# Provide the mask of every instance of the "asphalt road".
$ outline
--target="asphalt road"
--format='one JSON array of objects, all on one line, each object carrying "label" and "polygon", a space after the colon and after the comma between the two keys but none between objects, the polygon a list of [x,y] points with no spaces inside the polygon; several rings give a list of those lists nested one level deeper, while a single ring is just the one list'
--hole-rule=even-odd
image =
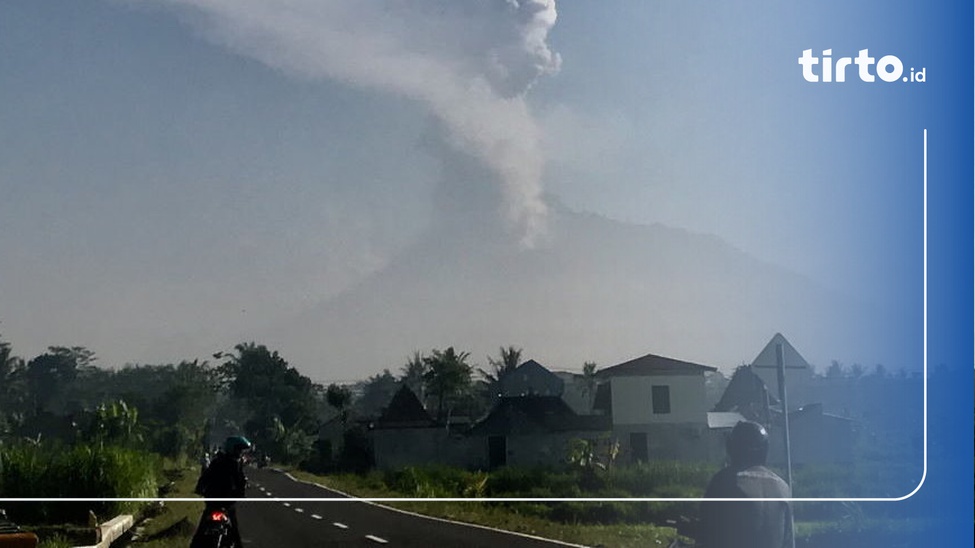
[{"label": "asphalt road", "polygon": [[339,497],[343,495],[319,486],[294,480],[285,474],[268,469],[248,469],[249,485],[246,500],[239,503],[237,512],[245,548],[316,547],[336,546],[449,548],[457,547],[551,548],[557,546],[571,546],[564,543],[413,515],[366,502],[281,501],[276,499]]}]

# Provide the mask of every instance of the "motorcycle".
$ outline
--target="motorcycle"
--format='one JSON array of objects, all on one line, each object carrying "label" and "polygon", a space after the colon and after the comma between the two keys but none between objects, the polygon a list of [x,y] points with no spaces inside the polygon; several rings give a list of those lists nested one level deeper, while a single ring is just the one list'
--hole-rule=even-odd
[{"label": "motorcycle", "polygon": [[233,525],[230,516],[224,508],[212,508],[205,510],[199,526],[191,542],[191,548],[240,548],[234,540],[232,529]]}]

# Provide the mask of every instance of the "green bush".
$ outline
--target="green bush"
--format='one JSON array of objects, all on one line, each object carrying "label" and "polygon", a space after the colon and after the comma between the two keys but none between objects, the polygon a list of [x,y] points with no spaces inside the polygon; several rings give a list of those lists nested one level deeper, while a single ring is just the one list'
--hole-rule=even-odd
[{"label": "green bush", "polygon": [[59,521],[85,523],[90,509],[102,517],[136,509],[139,504],[103,500],[95,502],[68,503],[56,501],[65,498],[147,498],[157,496],[157,471],[159,464],[155,456],[134,450],[96,445],[79,445],[68,447],[52,444],[31,444],[27,443],[0,449],[0,498],[44,498],[52,500],[41,503],[11,503],[6,506],[12,517],[25,522]]},{"label": "green bush", "polygon": [[407,495],[421,498],[480,497],[485,496],[488,475],[480,472],[472,472],[447,466],[433,465],[434,466],[411,467],[383,472],[383,483],[386,488]]},{"label": "green bush", "polygon": [[[620,490],[635,498],[694,497],[702,496],[705,488],[711,477],[717,470],[715,466],[703,463],[686,463],[674,461],[651,461],[623,467],[617,467],[606,471],[606,487]],[[673,491],[674,486],[686,486],[684,491],[678,495],[666,494]]]},{"label": "green bush", "polygon": [[565,470],[542,466],[537,467],[505,467],[491,473],[486,486],[487,497],[552,497],[565,498],[586,496],[582,491],[580,479],[582,470]]}]

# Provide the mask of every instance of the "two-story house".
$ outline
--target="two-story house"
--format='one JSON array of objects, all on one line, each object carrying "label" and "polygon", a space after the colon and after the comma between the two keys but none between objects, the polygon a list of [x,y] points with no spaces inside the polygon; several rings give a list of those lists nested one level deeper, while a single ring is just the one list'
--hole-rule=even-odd
[{"label": "two-story house", "polygon": [[650,354],[641,357],[597,371],[596,376],[600,383],[594,408],[611,416],[613,436],[620,442],[622,458],[630,462],[673,459],[688,460],[706,460],[713,457],[709,449],[708,413],[704,374],[718,370],[713,367]]}]

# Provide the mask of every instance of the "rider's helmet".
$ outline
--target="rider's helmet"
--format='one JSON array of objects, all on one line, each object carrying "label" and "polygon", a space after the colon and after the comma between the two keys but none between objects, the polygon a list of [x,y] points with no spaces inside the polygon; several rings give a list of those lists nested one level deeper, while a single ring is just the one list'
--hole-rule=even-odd
[{"label": "rider's helmet", "polygon": [[253,445],[246,437],[240,436],[230,436],[225,440],[224,447],[224,452],[235,457],[240,457],[245,452],[251,449]]},{"label": "rider's helmet", "polygon": [[764,465],[766,461],[769,447],[768,433],[762,425],[751,421],[740,421],[734,427],[727,442],[727,452],[733,465],[746,466]]}]

